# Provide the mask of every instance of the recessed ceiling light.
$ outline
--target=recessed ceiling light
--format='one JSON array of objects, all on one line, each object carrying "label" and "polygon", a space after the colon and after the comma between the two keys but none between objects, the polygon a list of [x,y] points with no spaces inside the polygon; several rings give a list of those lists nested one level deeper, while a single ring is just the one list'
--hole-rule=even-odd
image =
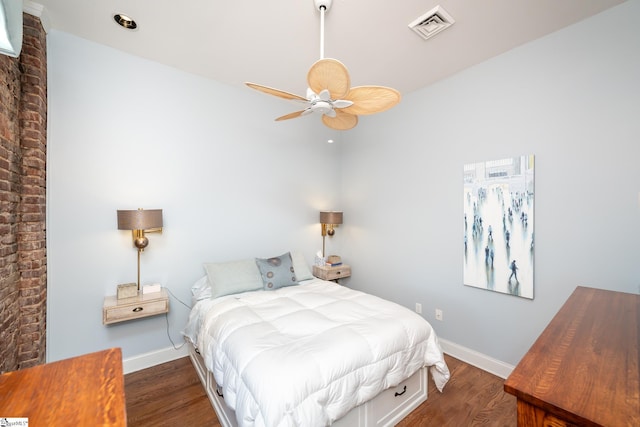
[{"label": "recessed ceiling light", "polygon": [[327,142],[330,144],[334,143],[334,140],[333,139],[329,139]]},{"label": "recessed ceiling light", "polygon": [[122,14],[115,14],[113,17],[116,23],[117,23],[121,26],[127,29],[133,30],[137,28],[137,23],[130,17],[126,15]]}]

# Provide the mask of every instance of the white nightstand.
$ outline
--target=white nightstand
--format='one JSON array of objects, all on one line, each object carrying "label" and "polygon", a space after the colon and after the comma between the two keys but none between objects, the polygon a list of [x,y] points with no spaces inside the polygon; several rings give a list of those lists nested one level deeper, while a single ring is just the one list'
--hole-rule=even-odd
[{"label": "white nightstand", "polygon": [[104,298],[103,313],[103,323],[104,325],[147,317],[169,312],[169,298],[166,289],[162,288],[160,292],[145,294],[140,293],[138,296],[118,300],[116,296],[109,296]]},{"label": "white nightstand", "polygon": [[318,278],[329,281],[338,281],[338,279],[348,277],[351,275],[351,267],[348,265],[343,264],[343,265],[331,267],[332,266],[313,266],[313,275]]}]

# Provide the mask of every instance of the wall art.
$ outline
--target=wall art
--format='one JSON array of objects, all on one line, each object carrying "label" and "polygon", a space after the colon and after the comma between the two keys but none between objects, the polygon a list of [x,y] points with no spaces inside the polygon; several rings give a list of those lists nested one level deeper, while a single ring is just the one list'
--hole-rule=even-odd
[{"label": "wall art", "polygon": [[464,164],[464,268],[463,279],[465,285],[526,298],[533,299],[534,295],[534,155],[516,157],[468,164]]}]

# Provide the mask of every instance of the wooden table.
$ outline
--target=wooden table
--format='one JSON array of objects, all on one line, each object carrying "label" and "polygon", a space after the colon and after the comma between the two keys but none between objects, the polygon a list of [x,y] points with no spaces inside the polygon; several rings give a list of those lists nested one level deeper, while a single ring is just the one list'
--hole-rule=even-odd
[{"label": "wooden table", "polygon": [[29,426],[126,426],[127,422],[121,349],[117,348],[102,351],[4,374],[0,376],[0,417],[15,418],[28,418]]},{"label": "wooden table", "polygon": [[639,360],[640,322],[640,295],[578,287],[563,306],[504,383],[504,391],[517,396],[518,426],[640,426],[640,376],[638,368]]}]

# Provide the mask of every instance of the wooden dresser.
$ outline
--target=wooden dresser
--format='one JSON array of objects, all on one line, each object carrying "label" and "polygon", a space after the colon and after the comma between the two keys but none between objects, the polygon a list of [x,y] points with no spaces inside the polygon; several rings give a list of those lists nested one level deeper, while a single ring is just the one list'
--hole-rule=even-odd
[{"label": "wooden dresser", "polygon": [[609,291],[583,287],[578,287],[573,293],[513,371],[504,384],[505,391],[517,397],[518,426],[640,426],[640,376],[639,372],[640,312],[640,295]]},{"label": "wooden dresser", "polygon": [[28,418],[29,426],[126,426],[127,422],[121,349],[117,348],[102,351],[4,374],[0,376],[0,418]]}]

